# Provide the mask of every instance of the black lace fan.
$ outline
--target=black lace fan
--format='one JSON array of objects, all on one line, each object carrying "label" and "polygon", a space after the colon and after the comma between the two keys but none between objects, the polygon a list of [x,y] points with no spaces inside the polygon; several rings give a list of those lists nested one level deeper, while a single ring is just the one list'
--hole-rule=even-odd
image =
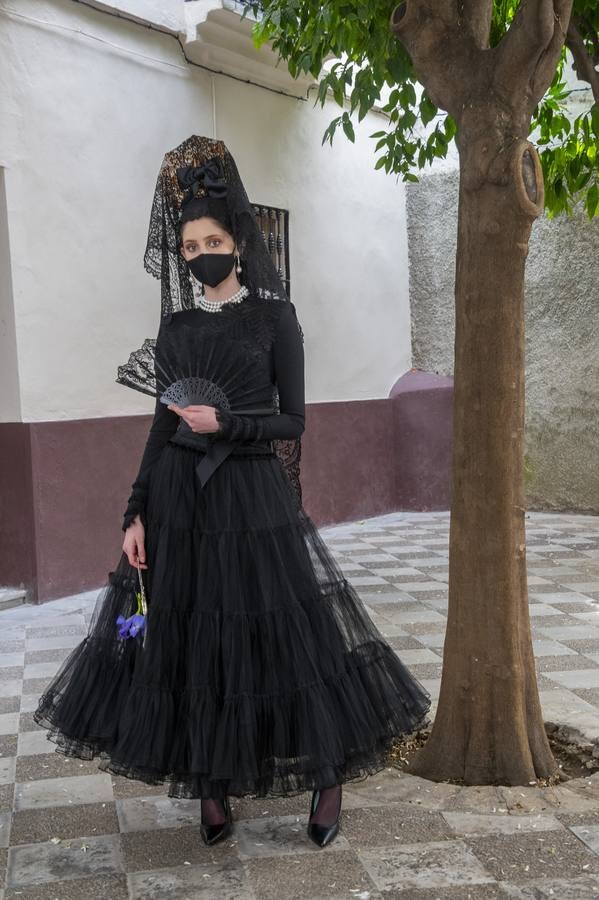
[{"label": "black lace fan", "polygon": [[193,362],[183,362],[165,346],[157,353],[157,339],[147,338],[139,349],[131,353],[127,363],[118,367],[116,382],[157,398],[166,405],[174,403],[183,408],[191,404],[204,404],[234,412],[267,414],[277,412],[272,396],[266,396],[263,379],[256,369],[250,351],[233,359],[223,342],[198,342],[193,354]]}]

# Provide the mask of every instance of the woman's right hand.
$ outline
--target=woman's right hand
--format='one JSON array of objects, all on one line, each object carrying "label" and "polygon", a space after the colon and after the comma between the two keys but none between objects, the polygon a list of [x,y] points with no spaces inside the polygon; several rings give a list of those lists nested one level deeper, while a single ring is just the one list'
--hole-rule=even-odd
[{"label": "woman's right hand", "polygon": [[145,529],[138,514],[126,530],[122,548],[128,558],[130,565],[137,567],[139,561],[140,568],[147,569],[145,550]]}]

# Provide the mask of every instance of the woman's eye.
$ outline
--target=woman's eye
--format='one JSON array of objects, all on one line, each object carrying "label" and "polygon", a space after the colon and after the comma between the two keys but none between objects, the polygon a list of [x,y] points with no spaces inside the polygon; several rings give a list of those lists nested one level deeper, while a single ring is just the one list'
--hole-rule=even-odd
[{"label": "woman's eye", "polygon": [[212,244],[210,245],[214,245],[214,244],[218,245],[220,244],[220,240],[218,239],[212,239],[210,243]]}]

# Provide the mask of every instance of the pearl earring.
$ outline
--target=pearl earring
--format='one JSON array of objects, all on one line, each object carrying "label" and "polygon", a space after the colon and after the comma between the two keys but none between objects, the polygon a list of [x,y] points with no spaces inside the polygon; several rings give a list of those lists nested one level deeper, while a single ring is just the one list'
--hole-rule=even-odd
[{"label": "pearl earring", "polygon": [[190,277],[192,286],[192,290],[195,297],[204,297],[205,293],[204,283],[198,279],[190,272]]},{"label": "pearl earring", "polygon": [[240,274],[242,270],[240,262],[240,258],[239,253],[236,258],[237,261],[236,266],[236,273],[239,274]]}]

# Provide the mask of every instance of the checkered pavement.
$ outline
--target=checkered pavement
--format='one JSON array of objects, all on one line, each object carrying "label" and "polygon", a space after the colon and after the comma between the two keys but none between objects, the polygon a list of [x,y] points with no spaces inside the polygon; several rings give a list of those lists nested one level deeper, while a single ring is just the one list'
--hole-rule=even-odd
[{"label": "checkered pavement", "polygon": [[[205,848],[199,834],[199,801],[170,800],[166,787],[149,785],[99,772],[95,763],[61,757],[32,718],[38,697],[67,654],[86,634],[97,591],[37,606],[20,606],[0,611],[0,864],[4,870],[0,898],[27,900],[85,898],[225,898],[248,900],[424,898],[574,898],[599,897],[599,775],[574,780],[558,788],[469,788],[428,782],[393,769],[345,788],[341,834],[324,852],[311,845],[305,831],[310,795],[276,800],[233,799],[234,833],[230,840],[212,849]],[[527,558],[533,635],[545,718],[568,724],[599,742],[599,517],[530,512],[527,516]],[[402,659],[436,698],[440,681],[447,597],[448,512],[392,514],[320,530],[346,575],[359,592],[378,626]]]}]

